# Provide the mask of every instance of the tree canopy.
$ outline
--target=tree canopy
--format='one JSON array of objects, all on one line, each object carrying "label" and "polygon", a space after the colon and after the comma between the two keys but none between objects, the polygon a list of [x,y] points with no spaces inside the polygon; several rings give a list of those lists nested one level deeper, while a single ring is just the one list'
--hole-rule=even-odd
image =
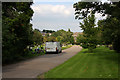
[{"label": "tree canopy", "polygon": [[[113,2],[111,1],[110,3],[94,2],[78,2],[73,5],[73,6],[75,9],[75,13],[76,17],[75,18],[79,20],[80,19],[82,19],[88,16],[88,14],[92,11],[93,14],[97,13],[101,13],[103,16],[107,15],[107,16],[106,20],[100,21],[99,22],[99,27],[102,27],[102,32],[101,32],[104,37],[103,37],[106,43],[109,44],[111,43],[113,46],[114,50],[117,50],[115,51],[120,52],[120,47],[119,49],[120,45],[120,33],[119,35],[120,27],[119,29],[120,22],[119,24],[120,20],[120,13],[119,15],[120,11],[120,2]],[[112,41],[111,39],[112,37]],[[101,25],[103,26],[100,26]]]},{"label": "tree canopy", "polygon": [[43,37],[41,33],[38,29],[35,29],[33,32],[33,40],[35,44],[39,44],[39,45],[43,43]]},{"label": "tree canopy", "polygon": [[67,30],[69,31],[66,31],[62,29],[63,30],[59,30],[55,32],[53,32],[50,36],[46,34],[46,36],[44,37],[47,37],[43,39],[47,39],[47,41],[58,41],[64,44],[74,44],[74,39],[72,35],[74,34],[70,31],[70,29]]},{"label": "tree canopy", "polygon": [[56,31],[52,30],[45,30],[45,28],[42,32],[48,33],[52,33]]},{"label": "tree canopy", "polygon": [[[91,13],[90,15],[83,20],[83,23],[80,23],[80,27],[81,27],[83,31],[83,35],[79,35],[80,39],[81,38],[80,40],[77,36],[77,41],[80,43],[83,48],[88,48],[89,52],[92,52],[93,49],[96,48],[97,42],[97,38],[96,37],[98,30],[99,29],[95,27],[95,18],[94,14]],[[79,39],[80,41],[78,41]],[[81,39],[82,39],[83,40],[81,40]]]},{"label": "tree canopy", "polygon": [[3,63],[11,62],[10,61],[19,59],[20,57],[25,55],[25,51],[28,44],[29,46],[32,42],[33,44],[32,37],[32,33],[33,35],[32,28],[32,24],[30,23],[30,19],[31,20],[33,15],[33,11],[30,6],[31,4],[32,6],[32,2],[3,2],[2,5],[2,42],[3,46],[2,44],[3,53],[2,55]]}]

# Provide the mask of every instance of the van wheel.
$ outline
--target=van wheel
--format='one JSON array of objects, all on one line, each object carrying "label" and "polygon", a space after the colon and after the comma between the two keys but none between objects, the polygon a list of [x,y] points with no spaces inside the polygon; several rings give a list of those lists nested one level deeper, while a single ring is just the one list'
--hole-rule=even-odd
[{"label": "van wheel", "polygon": [[59,53],[57,49],[56,53],[58,54]]},{"label": "van wheel", "polygon": [[62,53],[62,50],[59,52]]}]

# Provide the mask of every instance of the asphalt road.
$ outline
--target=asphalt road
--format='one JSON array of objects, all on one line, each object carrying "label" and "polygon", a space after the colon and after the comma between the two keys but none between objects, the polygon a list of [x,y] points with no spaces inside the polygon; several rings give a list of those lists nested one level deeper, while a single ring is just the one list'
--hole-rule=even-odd
[{"label": "asphalt road", "polygon": [[63,50],[62,53],[56,54],[47,54],[33,58],[25,61],[19,62],[19,63],[6,66],[3,67],[2,70],[3,71],[2,76],[4,78],[35,78],[39,75],[44,73],[45,72],[46,72],[55,67],[58,66],[58,65],[63,63],[70,58],[79,52],[82,48],[79,46],[75,45],[71,47],[71,48]]}]

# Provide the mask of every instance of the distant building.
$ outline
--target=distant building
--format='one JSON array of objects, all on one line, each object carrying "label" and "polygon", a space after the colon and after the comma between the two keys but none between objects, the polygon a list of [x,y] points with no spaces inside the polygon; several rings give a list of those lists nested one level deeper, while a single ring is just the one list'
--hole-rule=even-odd
[{"label": "distant building", "polygon": [[50,37],[52,35],[52,33],[49,33],[41,32],[42,36],[46,36],[44,35],[49,34]]},{"label": "distant building", "polygon": [[52,33],[48,33],[50,37],[52,34]]},{"label": "distant building", "polygon": [[76,43],[77,37],[79,34],[84,34],[81,32],[74,32],[72,36],[74,37],[74,40]]},{"label": "distant building", "polygon": [[47,34],[44,32],[41,33],[43,37],[44,36]]}]

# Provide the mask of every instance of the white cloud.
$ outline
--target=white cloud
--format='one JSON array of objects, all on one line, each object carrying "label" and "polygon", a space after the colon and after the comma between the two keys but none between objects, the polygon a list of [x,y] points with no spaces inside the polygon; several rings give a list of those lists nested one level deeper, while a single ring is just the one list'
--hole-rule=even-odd
[{"label": "white cloud", "polygon": [[33,20],[30,22],[33,24],[33,28],[36,28],[41,30],[45,29],[58,30],[62,29],[67,30],[68,30],[69,27],[71,30],[71,31],[76,32],[77,30],[77,32],[81,31],[79,27],[79,21],[77,20],[75,20],[74,15],[74,9],[72,5],[73,4],[65,4],[67,5],[63,4],[42,4],[36,3],[38,4],[34,4],[31,6],[34,11]]},{"label": "white cloud", "polygon": [[60,17],[60,15],[64,16],[62,15],[66,16],[70,16],[72,13],[73,15],[74,9],[70,7],[66,7],[65,5],[57,5],[43,4],[38,4],[40,5],[35,5],[31,6],[35,13],[38,13],[40,15],[46,15],[44,16],[52,14],[50,15],[59,15]]},{"label": "white cloud", "polygon": [[107,15],[103,16],[101,16],[103,15],[99,13],[95,13],[96,20],[97,18],[99,20],[106,19]]},{"label": "white cloud", "polygon": [[32,0],[35,2],[73,2],[77,1],[78,2],[80,0],[74,0],[76,1],[72,0]]},{"label": "white cloud", "polygon": [[[33,20],[30,22],[33,24],[33,28],[36,28],[41,30],[46,29],[56,30],[63,29],[68,30],[68,28],[72,29],[70,30],[74,32],[79,32],[79,31],[81,32],[79,25],[79,21],[77,20],[75,20],[74,15],[75,17],[74,13],[75,11],[73,7],[73,4],[57,4],[59,3],[55,4],[42,4],[36,3],[31,6],[34,11]],[[101,14],[96,13],[95,15],[96,19],[96,24],[98,20],[105,18],[106,17],[102,17]]]}]

